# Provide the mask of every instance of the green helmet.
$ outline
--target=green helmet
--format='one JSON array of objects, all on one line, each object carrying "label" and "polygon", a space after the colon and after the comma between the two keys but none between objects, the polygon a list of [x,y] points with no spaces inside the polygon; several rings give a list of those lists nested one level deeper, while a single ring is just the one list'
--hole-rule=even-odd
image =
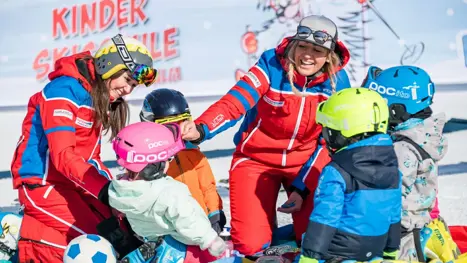
[{"label": "green helmet", "polygon": [[364,88],[358,88],[347,88],[335,93],[327,100],[319,104],[316,115],[316,122],[323,126],[323,136],[330,148],[338,150],[343,147],[347,146],[350,142],[349,138],[358,135],[369,133],[387,133],[389,113],[387,102],[377,92]]}]

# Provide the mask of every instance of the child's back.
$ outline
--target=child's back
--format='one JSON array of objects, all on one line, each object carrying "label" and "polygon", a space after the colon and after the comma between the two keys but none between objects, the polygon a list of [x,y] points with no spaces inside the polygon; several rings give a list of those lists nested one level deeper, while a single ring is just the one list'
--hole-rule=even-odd
[{"label": "child's back", "polygon": [[396,156],[390,136],[386,134],[388,114],[388,108],[382,97],[375,92],[362,88],[350,88],[335,93],[325,102],[318,107],[317,122],[323,126],[322,133],[332,158],[331,163],[326,166],[320,176],[319,184],[315,194],[315,207],[310,217],[310,222],[302,246],[302,256],[299,263],[315,262],[312,260],[331,260],[337,258],[361,261],[368,261],[375,257],[382,257],[385,252],[394,252],[398,249],[400,241],[401,183]]},{"label": "child's back", "polygon": [[189,245],[196,245],[206,248],[209,244],[216,236],[216,232],[212,230],[210,222],[201,208],[191,196],[186,185],[176,181],[169,177],[165,177],[152,181],[147,181],[139,180],[133,181],[123,180],[113,181],[109,190],[109,201],[112,207],[125,214],[134,232],[150,241],[154,241],[161,236],[170,235],[180,242]]},{"label": "child's back", "polygon": [[403,194],[404,200],[403,204],[402,223],[403,228],[407,231],[411,231],[415,228],[421,229],[432,220],[430,213],[435,205],[438,186],[438,166],[437,162],[443,158],[447,150],[447,139],[442,135],[443,128],[446,122],[446,118],[444,114],[430,117],[424,120],[416,119],[411,119],[404,125],[399,126],[392,134],[395,141],[394,145],[399,161],[399,168],[403,176]]},{"label": "child's back", "polygon": [[[397,161],[390,137],[386,134],[373,136],[350,145],[346,149],[334,154],[331,163],[324,169],[320,179],[320,184],[315,196],[315,208],[310,217],[310,223],[308,227],[313,234],[310,239],[305,238],[303,247],[319,253],[325,252],[324,248],[329,244],[327,255],[331,257],[342,257],[350,259],[368,260],[376,256],[383,256],[383,252],[394,236],[398,239],[400,235],[394,235],[394,231],[398,233],[400,229],[400,207],[401,203],[400,188],[400,179],[397,165]],[[397,245],[393,248],[397,250]]]},{"label": "child's back", "polygon": [[167,174],[176,180],[186,184],[191,193],[203,210],[208,215],[217,211],[222,210],[222,201],[217,191],[215,179],[213,173],[206,157],[196,146],[192,148],[183,150],[176,155],[169,168]]},{"label": "child's back", "polygon": [[169,235],[178,241],[186,245],[196,245],[202,250],[207,249],[212,256],[219,256],[225,249],[225,244],[212,227],[210,221],[202,209],[191,195],[186,185],[165,175],[170,166],[170,162],[176,154],[185,148],[181,135],[180,127],[175,124],[164,125],[148,122],[141,122],[126,126],[118,134],[112,142],[114,150],[117,156],[117,163],[127,170],[127,174],[118,180],[112,180],[108,187],[108,204],[125,215],[133,231],[142,238],[148,241],[157,241],[162,237]]}]

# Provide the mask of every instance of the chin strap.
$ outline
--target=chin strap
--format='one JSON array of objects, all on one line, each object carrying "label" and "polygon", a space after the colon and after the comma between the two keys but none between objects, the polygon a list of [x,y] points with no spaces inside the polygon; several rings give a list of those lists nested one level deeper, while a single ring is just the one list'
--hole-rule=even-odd
[{"label": "chin strap", "polygon": [[146,181],[150,181],[159,179],[165,177],[166,175],[164,172],[166,164],[166,162],[159,162],[157,163],[149,164],[138,174]]}]

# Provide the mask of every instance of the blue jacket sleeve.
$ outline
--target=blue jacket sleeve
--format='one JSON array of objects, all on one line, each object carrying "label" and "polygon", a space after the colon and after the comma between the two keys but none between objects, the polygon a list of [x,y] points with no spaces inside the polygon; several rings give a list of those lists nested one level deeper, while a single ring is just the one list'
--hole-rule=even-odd
[{"label": "blue jacket sleeve", "polygon": [[[299,173],[292,183],[292,187],[297,189],[300,191],[304,191],[307,189],[313,191],[316,187],[317,178],[319,177],[325,166],[329,163],[330,159],[327,149],[319,142],[316,149],[305,164],[302,167],[299,172]],[[320,139],[317,141],[321,141],[321,137]]]},{"label": "blue jacket sleeve", "polygon": [[323,171],[322,175],[320,177],[318,187],[315,193],[314,201],[315,205],[314,209],[310,217],[310,221],[302,245],[302,254],[307,257],[319,259],[326,254],[329,246],[335,234],[340,221],[344,205],[345,196],[344,196],[346,187],[344,179],[336,169],[330,166],[326,166]]}]

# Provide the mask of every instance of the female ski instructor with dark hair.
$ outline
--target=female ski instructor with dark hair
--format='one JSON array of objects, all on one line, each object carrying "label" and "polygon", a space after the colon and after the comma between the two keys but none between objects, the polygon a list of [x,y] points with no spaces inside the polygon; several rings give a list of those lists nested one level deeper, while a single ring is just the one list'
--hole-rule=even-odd
[{"label": "female ski instructor with dark hair", "polygon": [[102,131],[111,131],[111,139],[126,125],[128,116],[128,106],[122,97],[132,92],[135,87],[140,84],[152,85],[156,77],[153,61],[147,48],[135,39],[118,35],[103,43],[95,55],[85,52],[62,58],[56,61],[54,71],[49,74],[50,82],[40,91],[32,96],[29,101],[26,116],[23,122],[21,135],[11,165],[14,189],[18,189],[19,201],[24,209],[24,214],[18,246],[20,262],[62,262],[63,254],[69,241],[82,234],[96,234],[98,224],[112,215],[110,208],[97,199],[105,195],[108,183],[112,176],[100,160],[101,136]]},{"label": "female ski instructor with dark hair", "polygon": [[321,128],[315,122],[315,114],[318,104],[328,98],[332,92],[350,86],[348,76],[343,69],[349,59],[349,51],[338,39],[337,27],[334,22],[323,16],[308,16],[301,20],[295,35],[284,39],[281,44],[274,49],[265,51],[259,60],[226,95],[212,105],[194,122],[188,121],[182,124],[184,139],[197,143],[211,139],[216,135],[233,126],[244,116],[241,127],[234,139],[236,147],[230,169],[231,235],[235,247],[241,254],[250,255],[261,250],[270,244],[276,217],[276,203],[281,184],[289,190],[289,199],[279,211],[292,213],[297,240],[301,241],[301,235],[305,232],[313,205],[313,195],[321,170],[331,160],[320,138]]}]

